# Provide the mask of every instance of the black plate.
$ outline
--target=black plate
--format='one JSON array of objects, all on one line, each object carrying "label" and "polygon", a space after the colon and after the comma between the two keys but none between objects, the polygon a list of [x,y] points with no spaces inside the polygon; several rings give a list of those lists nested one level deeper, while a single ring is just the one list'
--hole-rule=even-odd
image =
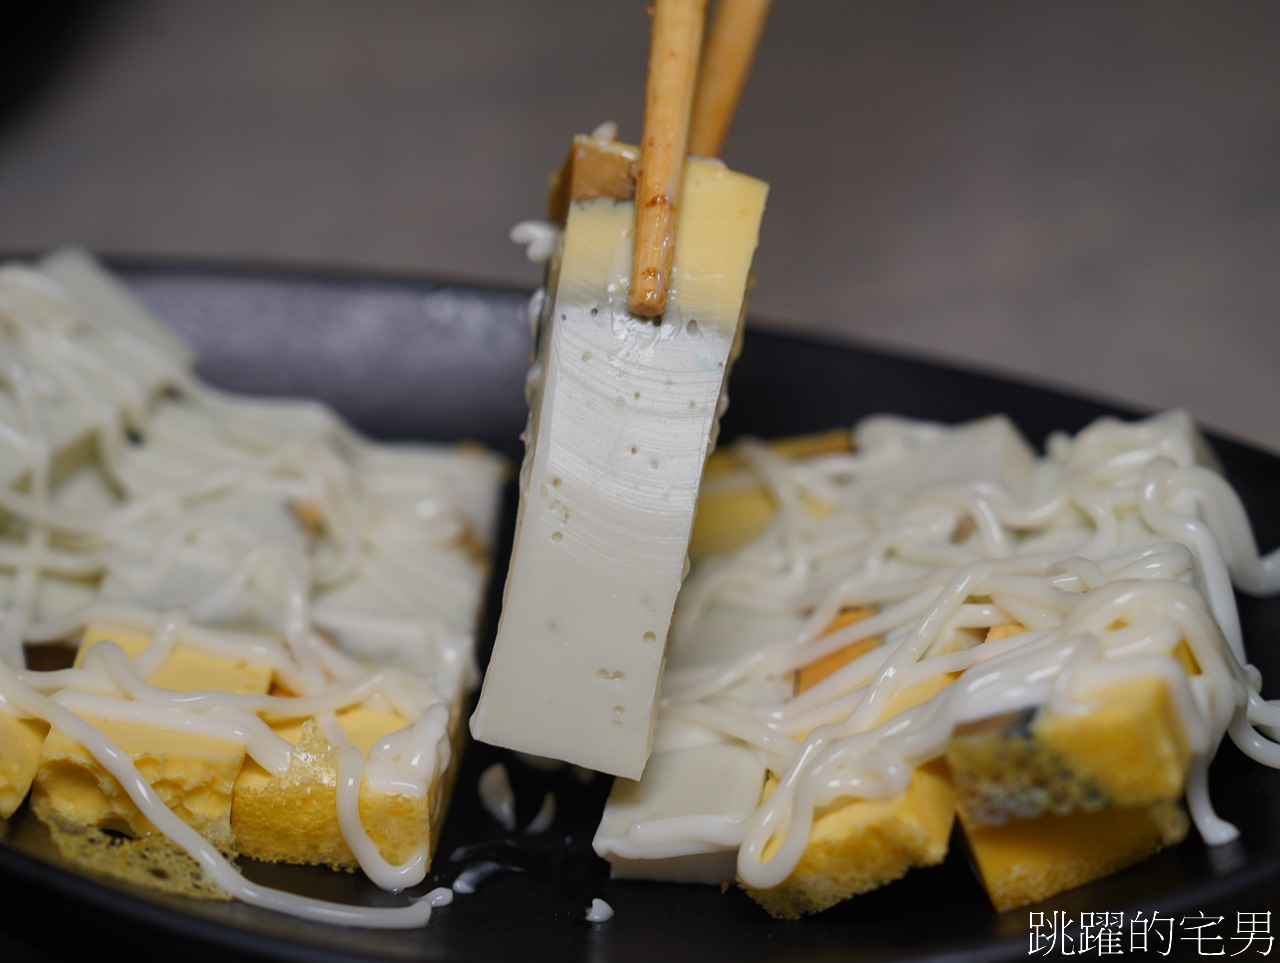
[{"label": "black plate", "polygon": [[[422,889],[449,884],[463,867],[491,857],[509,868],[437,913],[427,929],[405,932],[346,930],[306,924],[237,904],[210,904],[159,898],[69,872],[40,851],[39,833],[27,840],[20,818],[0,853],[0,961],[62,959],[115,946],[144,958],[224,959],[229,955],[297,960],[646,960],[1013,959],[1028,955],[1028,909],[995,914],[958,851],[945,863],[801,922],[772,921],[734,889],[613,882],[589,846],[608,781],[537,772],[487,746],[470,746],[432,875]],[[522,292],[415,280],[133,265],[123,272],[144,299],[191,337],[201,351],[203,372],[211,382],[251,392],[313,396],[329,401],[360,428],[382,438],[478,438],[517,460],[524,418],[523,379],[530,347]],[[724,434],[772,436],[830,428],[882,410],[952,422],[998,411],[1008,412],[1036,444],[1054,429],[1076,430],[1113,407],[1026,385],[920,361],[751,330],[733,378]],[[1227,745],[1212,770],[1213,796],[1221,814],[1243,830],[1238,843],[1211,851],[1195,839],[1120,874],[1034,907],[1078,922],[1082,913],[1156,911],[1177,921],[1204,912],[1226,917],[1216,932],[1228,954],[1239,949],[1236,911],[1280,907],[1280,773],[1252,763]],[[1272,500],[1280,485],[1280,459],[1247,446],[1215,437],[1226,472],[1242,494],[1264,548],[1280,543],[1280,515]],[[552,831],[510,842],[479,804],[475,786],[478,773],[497,758],[508,762],[522,825],[532,818],[546,790],[554,791],[560,808]],[[317,896],[387,904],[397,902],[353,874],[249,864],[248,875]],[[1280,631],[1280,601],[1241,600],[1241,616],[1254,661],[1273,682],[1280,678],[1280,657],[1267,648]],[[615,919],[596,927],[584,922],[585,910],[597,895],[613,905]],[[1191,948],[1177,929],[1173,958]]]}]

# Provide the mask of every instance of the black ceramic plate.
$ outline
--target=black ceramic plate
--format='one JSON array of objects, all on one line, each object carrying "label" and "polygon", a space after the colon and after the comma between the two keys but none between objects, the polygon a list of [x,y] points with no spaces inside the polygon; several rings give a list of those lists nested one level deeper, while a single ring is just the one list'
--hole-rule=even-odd
[{"label": "black ceramic plate", "polygon": [[[144,959],[435,960],[750,960],[1013,959],[1028,954],[1028,909],[995,914],[958,851],[945,863],[801,922],[772,921],[737,890],[611,881],[589,846],[608,781],[537,772],[488,747],[473,744],[468,751],[432,875],[421,890],[450,883],[464,867],[490,859],[508,868],[437,913],[428,928],[405,932],[346,930],[306,924],[239,905],[166,900],[77,875],[58,865],[17,819],[0,847],[0,961],[41,960],[129,950]],[[385,438],[479,439],[517,459],[524,418],[523,379],[530,348],[522,293],[489,288],[355,277],[133,266],[123,272],[146,302],[188,334],[201,351],[203,373],[211,382],[244,391],[321,397],[370,434]],[[750,330],[733,378],[724,434],[774,436],[846,425],[869,413],[887,411],[951,422],[1003,410],[1038,444],[1053,429],[1076,430],[1110,408],[1094,402],[943,366]],[[1227,954],[1239,950],[1237,911],[1280,907],[1280,773],[1249,762],[1227,745],[1211,772],[1218,811],[1242,829],[1239,843],[1211,851],[1195,839],[1129,870],[1033,908],[1078,922],[1081,913],[1157,911],[1178,922],[1202,912],[1225,917],[1216,932]],[[1264,548],[1280,543],[1279,459],[1241,444],[1215,438],[1215,447],[1251,514]],[[522,826],[532,818],[547,790],[556,794],[559,812],[550,832],[507,838],[478,803],[475,777],[496,758],[508,762]],[[248,875],[312,895],[387,905],[401,899],[378,892],[356,875],[248,864]],[[1241,600],[1241,613],[1253,660],[1273,684],[1280,680],[1280,657],[1269,650],[1280,631],[1280,601]],[[609,901],[617,915],[607,924],[591,926],[583,917],[594,896]],[[1174,959],[1193,948],[1177,941]]]}]

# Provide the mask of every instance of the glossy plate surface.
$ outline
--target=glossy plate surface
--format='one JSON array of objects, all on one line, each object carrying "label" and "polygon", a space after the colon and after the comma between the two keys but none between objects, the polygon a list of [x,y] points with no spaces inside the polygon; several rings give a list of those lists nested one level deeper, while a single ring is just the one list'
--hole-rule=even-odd
[{"label": "glossy plate surface", "polygon": [[[491,863],[503,867],[415,932],[377,932],[323,928],[241,906],[163,899],[76,875],[61,867],[20,820],[0,833],[0,961],[57,960],[106,951],[139,959],[438,960],[751,960],[1016,959],[1028,955],[1028,910],[995,914],[958,851],[943,864],[801,922],[772,921],[736,889],[613,882],[589,846],[609,780],[534,770],[488,746],[469,747],[432,874],[420,891],[451,883],[466,868]],[[529,337],[522,293],[498,289],[341,275],[132,266],[122,272],[144,300],[196,342],[208,381],[240,391],[320,397],[376,438],[479,439],[518,460]],[[723,436],[776,436],[851,424],[864,415],[886,411],[950,422],[1004,410],[1037,445],[1054,429],[1073,431],[1112,409],[1095,402],[925,362],[749,330],[742,357],[734,370]],[[1157,911],[1176,920],[1204,911],[1226,917],[1219,930],[1227,953],[1236,951],[1236,911],[1270,908],[1280,890],[1280,773],[1255,764],[1226,745],[1210,775],[1215,805],[1243,831],[1238,843],[1210,851],[1195,838],[1127,871],[1034,907],[1078,921],[1081,913]],[[1225,470],[1242,495],[1264,550],[1280,543],[1280,459],[1239,443],[1213,439]],[[521,827],[533,818],[548,791],[557,799],[556,821],[547,833],[506,836],[478,802],[476,776],[495,760],[505,760],[514,785]],[[385,905],[401,902],[352,874],[248,864],[248,876],[315,896]],[[1263,693],[1275,697],[1280,679],[1280,600],[1245,600],[1240,611],[1252,659],[1270,683]],[[592,926],[583,917],[594,896],[607,900],[617,913],[609,923]],[[492,591],[484,643],[489,645],[498,601]]]}]

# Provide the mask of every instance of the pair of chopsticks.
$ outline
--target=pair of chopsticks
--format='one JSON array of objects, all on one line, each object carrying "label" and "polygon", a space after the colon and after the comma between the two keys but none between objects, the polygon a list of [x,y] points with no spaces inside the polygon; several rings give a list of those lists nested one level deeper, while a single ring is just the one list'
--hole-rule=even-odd
[{"label": "pair of chopsticks", "polygon": [[700,57],[707,0],[654,0],[640,165],[636,189],[636,221],[628,308],[633,314],[657,319],[665,308],[675,240],[683,166],[686,153],[712,158],[719,154],[752,63],[771,0],[719,0],[704,55]]}]

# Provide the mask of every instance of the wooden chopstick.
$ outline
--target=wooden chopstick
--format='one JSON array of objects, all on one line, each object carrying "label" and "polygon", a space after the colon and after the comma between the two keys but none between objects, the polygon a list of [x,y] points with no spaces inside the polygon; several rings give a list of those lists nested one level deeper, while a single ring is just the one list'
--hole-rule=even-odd
[{"label": "wooden chopstick", "polygon": [[670,275],[680,191],[707,0],[654,0],[640,164],[636,193],[636,220],[628,310],[642,317],[657,317],[664,311]]},{"label": "wooden chopstick", "polygon": [[688,144],[689,153],[704,157],[719,157],[748,76],[771,5],[771,0],[719,0],[708,35],[697,83]]}]

